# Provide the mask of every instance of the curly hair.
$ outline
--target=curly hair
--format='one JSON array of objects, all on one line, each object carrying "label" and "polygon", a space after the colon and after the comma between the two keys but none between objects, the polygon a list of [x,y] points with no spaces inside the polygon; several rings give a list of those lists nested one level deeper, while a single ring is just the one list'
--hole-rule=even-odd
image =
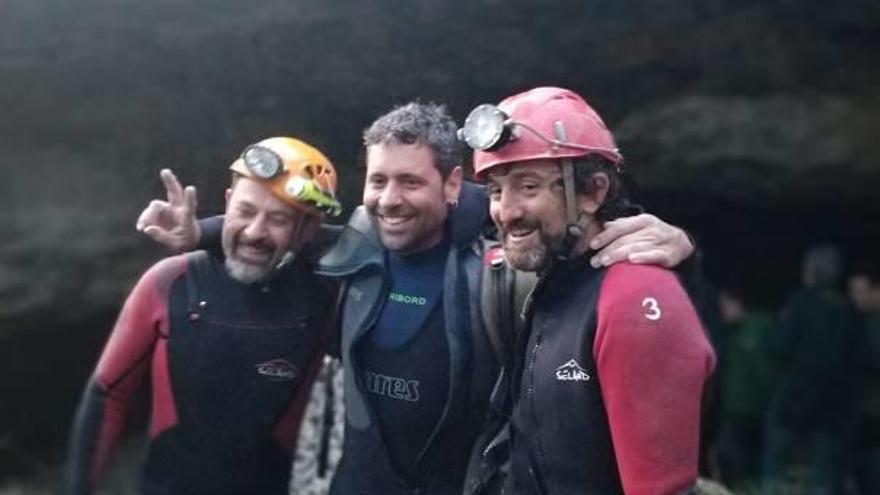
[{"label": "curly hair", "polygon": [[445,180],[453,169],[462,163],[462,146],[456,135],[458,126],[446,110],[445,106],[430,103],[411,102],[397,107],[374,121],[363,133],[363,139],[365,146],[389,143],[404,144],[419,144],[429,146],[435,156],[434,165]]}]

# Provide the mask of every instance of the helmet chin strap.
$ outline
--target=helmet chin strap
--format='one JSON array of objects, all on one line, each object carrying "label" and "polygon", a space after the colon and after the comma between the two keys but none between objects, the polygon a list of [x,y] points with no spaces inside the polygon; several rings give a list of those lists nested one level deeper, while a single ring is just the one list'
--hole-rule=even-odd
[{"label": "helmet chin strap", "polygon": [[285,252],[280,261],[273,266],[263,278],[253,283],[261,287],[264,292],[269,291],[272,282],[278,278],[286,267],[293,263],[296,260],[297,254],[292,249]]},{"label": "helmet chin strap", "polygon": [[275,266],[273,269],[276,272],[280,271],[292,263],[296,259],[297,253],[291,249],[285,252],[281,259]]},{"label": "helmet chin strap", "polygon": [[[575,192],[574,169],[571,158],[562,158],[561,163],[565,204],[566,210],[566,231],[561,250],[557,257],[564,260],[569,259],[576,244],[584,234],[584,229],[579,220],[581,216],[579,211]],[[557,140],[563,143],[567,141],[565,128],[561,120],[554,122],[554,130]]]},{"label": "helmet chin strap", "polygon": [[[266,278],[267,282],[272,280],[278,276],[280,272],[295,261],[302,247],[299,249],[295,249],[290,245],[277,264],[274,265],[270,273]],[[301,238],[306,230],[306,222],[300,222],[291,234],[292,238]]]}]

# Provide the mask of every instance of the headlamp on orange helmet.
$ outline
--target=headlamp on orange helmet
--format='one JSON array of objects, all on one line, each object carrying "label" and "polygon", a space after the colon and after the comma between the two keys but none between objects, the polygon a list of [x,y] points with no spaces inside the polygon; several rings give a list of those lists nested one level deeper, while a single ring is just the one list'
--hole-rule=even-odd
[{"label": "headlamp on orange helmet", "polygon": [[253,179],[265,181],[273,194],[289,204],[310,214],[320,216],[324,214],[340,215],[342,208],[335,196],[337,184],[337,178],[334,166],[320,151],[304,142],[290,137],[273,137],[247,147],[239,158],[229,168],[235,172]]}]

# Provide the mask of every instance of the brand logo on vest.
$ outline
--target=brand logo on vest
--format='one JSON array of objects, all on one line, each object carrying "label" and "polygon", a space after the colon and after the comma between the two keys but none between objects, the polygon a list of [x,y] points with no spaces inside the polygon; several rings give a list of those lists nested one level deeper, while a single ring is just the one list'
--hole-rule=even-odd
[{"label": "brand logo on vest", "polygon": [[415,402],[419,402],[419,386],[420,382],[417,380],[411,380],[369,372],[364,371],[366,389],[373,394],[385,396],[389,397],[393,399]]},{"label": "brand logo on vest", "polygon": [[362,291],[354,287],[351,287],[348,292],[348,296],[355,301],[360,301],[360,300],[362,296]]},{"label": "brand logo on vest", "polygon": [[276,359],[256,365],[256,370],[258,374],[268,377],[273,381],[292,381],[298,376],[299,372],[298,368],[296,366],[284,359]]},{"label": "brand logo on vest", "polygon": [[581,367],[573,358],[571,360],[557,368],[555,372],[557,380],[562,381],[588,381],[590,377],[586,370]]},{"label": "brand logo on vest", "polygon": [[411,295],[394,292],[390,292],[388,298],[392,301],[399,303],[411,305],[425,306],[428,302],[425,297]]}]

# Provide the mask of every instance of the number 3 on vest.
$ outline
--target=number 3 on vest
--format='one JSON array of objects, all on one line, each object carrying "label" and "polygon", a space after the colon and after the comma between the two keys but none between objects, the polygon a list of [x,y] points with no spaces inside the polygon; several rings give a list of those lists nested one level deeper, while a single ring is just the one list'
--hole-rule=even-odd
[{"label": "number 3 on vest", "polygon": [[643,300],[641,306],[648,309],[644,316],[648,319],[654,321],[659,320],[662,314],[661,310],[656,299],[652,297],[648,297]]}]

